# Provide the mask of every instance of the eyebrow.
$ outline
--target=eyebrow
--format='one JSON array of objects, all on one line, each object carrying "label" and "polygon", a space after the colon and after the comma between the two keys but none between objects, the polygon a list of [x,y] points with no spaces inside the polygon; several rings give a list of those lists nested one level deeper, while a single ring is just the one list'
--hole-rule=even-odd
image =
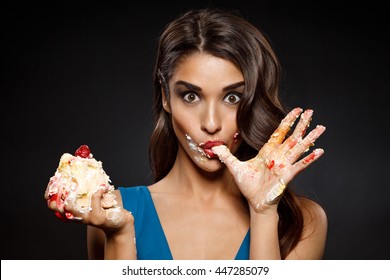
[{"label": "eyebrow", "polygon": [[[176,82],[175,85],[183,85],[187,87],[189,89],[195,91],[200,91],[202,90],[201,87],[195,85],[184,81],[180,80]],[[223,88],[223,91],[227,91],[232,90],[245,85],[245,83],[244,81],[240,81],[240,82],[235,83],[227,86]]]}]

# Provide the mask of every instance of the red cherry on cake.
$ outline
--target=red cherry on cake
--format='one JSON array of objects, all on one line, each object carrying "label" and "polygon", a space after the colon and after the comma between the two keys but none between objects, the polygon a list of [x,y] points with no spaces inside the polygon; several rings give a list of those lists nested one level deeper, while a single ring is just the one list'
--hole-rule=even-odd
[{"label": "red cherry on cake", "polygon": [[76,150],[75,155],[76,156],[78,156],[84,158],[88,158],[90,155],[90,150],[88,146],[86,145],[82,145]]}]

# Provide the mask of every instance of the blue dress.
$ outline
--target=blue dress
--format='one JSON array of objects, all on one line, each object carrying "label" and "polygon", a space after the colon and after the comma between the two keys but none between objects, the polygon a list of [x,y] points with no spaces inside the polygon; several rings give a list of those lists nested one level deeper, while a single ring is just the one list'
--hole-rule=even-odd
[{"label": "blue dress", "polygon": [[[135,220],[135,228],[136,240],[137,256],[139,260],[173,260],[171,252],[157,213],[149,190],[146,186],[136,186],[132,187],[118,187],[122,198],[124,209],[132,212]],[[249,260],[249,246],[250,236],[249,229],[235,257],[236,260]]]}]

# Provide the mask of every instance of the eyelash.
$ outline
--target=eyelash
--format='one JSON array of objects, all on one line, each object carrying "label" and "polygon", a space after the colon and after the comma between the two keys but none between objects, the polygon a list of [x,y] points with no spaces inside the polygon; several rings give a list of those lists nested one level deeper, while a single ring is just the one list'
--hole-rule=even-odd
[{"label": "eyelash", "polygon": [[[239,103],[241,99],[241,95],[243,94],[236,92],[229,92],[229,93],[225,95],[223,99],[224,102],[231,105],[234,105]],[[184,92],[180,95],[182,95],[182,99],[186,102],[191,104],[200,101],[200,97],[197,93],[190,91],[186,91],[188,92]],[[224,101],[225,100],[231,96],[235,96],[239,100],[233,103],[226,101]],[[188,96],[190,95],[194,95],[198,100],[194,101],[188,100]]]}]

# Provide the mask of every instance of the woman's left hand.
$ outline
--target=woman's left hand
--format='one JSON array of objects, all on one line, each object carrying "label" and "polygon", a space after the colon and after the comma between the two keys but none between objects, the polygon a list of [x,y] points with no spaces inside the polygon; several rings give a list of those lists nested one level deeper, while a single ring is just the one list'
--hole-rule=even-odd
[{"label": "woman's left hand", "polygon": [[[319,125],[305,136],[308,127],[312,117],[313,111],[309,109],[302,113],[302,108],[296,108],[287,114],[278,127],[271,136],[269,140],[261,149],[256,157],[244,162],[240,161],[233,155],[232,155],[227,147],[223,145],[213,147],[212,150],[228,168],[232,174],[241,192],[245,196],[253,210],[258,213],[263,213],[271,209],[276,210],[276,207],[282,196],[287,184],[301,171],[305,169],[325,152],[321,149],[316,149],[302,159],[302,154],[310,149],[316,140],[325,130],[325,126]],[[286,135],[294,124],[299,115],[302,115],[293,133],[286,139]]]}]

